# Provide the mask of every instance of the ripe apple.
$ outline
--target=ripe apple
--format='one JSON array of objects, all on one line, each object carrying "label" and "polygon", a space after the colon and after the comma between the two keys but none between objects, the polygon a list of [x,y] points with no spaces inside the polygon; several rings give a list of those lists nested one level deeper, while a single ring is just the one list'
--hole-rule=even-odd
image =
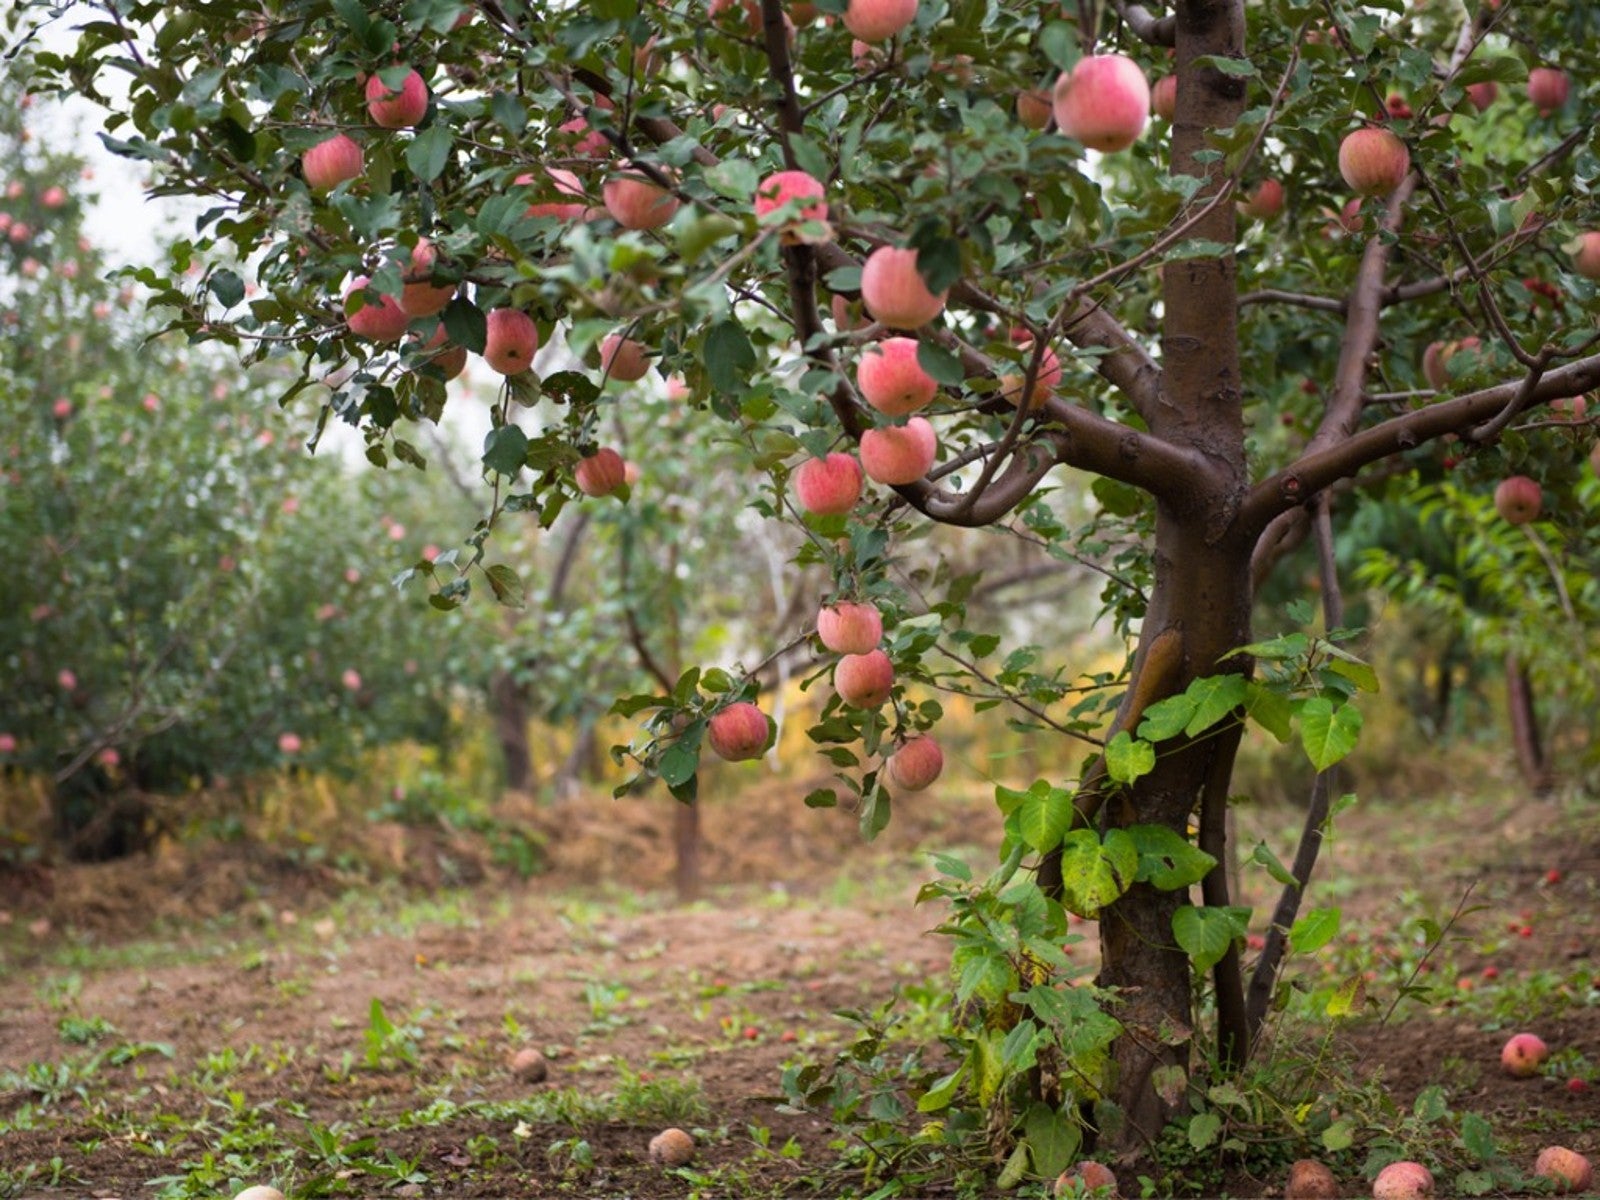
[{"label": "ripe apple", "polygon": [[1385,113],[1391,119],[1399,120],[1408,119],[1414,116],[1414,111],[1403,95],[1397,92],[1393,92],[1388,95],[1385,102]]},{"label": "ripe apple", "polygon": [[[561,202],[536,202],[529,205],[524,212],[524,217],[535,218],[547,217],[563,221],[583,220],[588,214],[590,207],[587,194],[579,177],[575,172],[559,167],[546,167],[543,172],[553,184],[553,189],[557,195],[575,199]],[[538,184],[538,177],[532,174],[521,174],[513,182],[519,186],[533,186]]]},{"label": "ripe apple", "polygon": [[1240,214],[1259,220],[1269,220],[1279,214],[1284,206],[1285,193],[1282,184],[1276,179],[1268,178],[1261,181],[1246,198],[1239,203]]},{"label": "ripe apple", "polygon": [[1060,132],[1104,153],[1125,150],[1137,140],[1147,122],[1152,100],[1147,79],[1138,64],[1123,55],[1090,55],[1080,59],[1069,74],[1061,75],[1054,88],[1053,113]]},{"label": "ripe apple", "polygon": [[427,111],[429,97],[426,83],[416,70],[410,69],[398,89],[392,89],[384,82],[380,74],[375,73],[368,78],[365,89],[368,112],[374,124],[393,130],[413,127],[420,123]]},{"label": "ripe apple", "polygon": [[817,633],[824,646],[831,652],[841,654],[866,654],[877,647],[883,636],[882,615],[873,604],[860,602],[842,601],[820,608],[817,618]]},{"label": "ripe apple", "polygon": [[716,713],[710,720],[708,726],[708,739],[714,752],[725,761],[742,761],[760,758],[764,754],[773,731],[767,717],[755,704],[748,702],[736,702]]},{"label": "ripe apple", "polygon": [[1566,105],[1569,93],[1569,81],[1565,71],[1556,68],[1536,67],[1529,71],[1527,89],[1528,97],[1542,117],[1549,117]]},{"label": "ripe apple", "polygon": [[1553,1181],[1557,1193],[1586,1191],[1593,1185],[1594,1173],[1590,1161],[1582,1154],[1562,1146],[1552,1146],[1541,1150],[1537,1157],[1534,1171],[1535,1175]]},{"label": "ripe apple", "polygon": [[691,1135],[679,1128],[668,1128],[649,1140],[648,1151],[650,1162],[659,1165],[674,1168],[683,1166],[692,1160],[695,1152],[695,1142]]},{"label": "ripe apple", "polygon": [[507,307],[491,309],[486,318],[487,330],[483,357],[494,370],[507,377],[528,370],[539,343],[538,331],[531,317],[520,310]]},{"label": "ripe apple", "polygon": [[678,210],[681,202],[672,193],[645,176],[630,172],[624,172],[607,179],[603,186],[603,199],[606,210],[617,223],[627,230],[652,230],[666,224]]},{"label": "ripe apple", "polygon": [[277,1188],[265,1185],[255,1185],[245,1188],[234,1196],[232,1200],[285,1200],[283,1193]]},{"label": "ripe apple", "polygon": [[1285,1200],[1338,1200],[1341,1194],[1337,1180],[1329,1168],[1316,1160],[1297,1160],[1291,1167],[1289,1178],[1284,1194]]},{"label": "ripe apple", "polygon": [[[764,221],[773,212],[786,212],[785,226],[808,222],[825,222],[829,211],[823,184],[807,172],[798,170],[787,170],[771,174],[759,183],[752,208],[758,220]],[[779,237],[786,245],[809,241],[825,241],[829,238],[809,238],[788,227]]]},{"label": "ripe apple", "polygon": [[284,732],[279,735],[277,742],[280,752],[286,755],[293,755],[299,753],[302,748],[302,739],[296,734],[292,732]]},{"label": "ripe apple", "polygon": [[850,0],[842,17],[846,29],[858,40],[869,43],[878,43],[892,38],[910,24],[916,18],[918,7],[917,0]]},{"label": "ripe apple", "polygon": [[642,343],[614,332],[603,339],[600,346],[600,362],[603,373],[607,378],[621,382],[635,382],[643,378],[649,370],[648,350]]},{"label": "ripe apple", "polygon": [[1177,75],[1167,75],[1156,81],[1151,90],[1151,107],[1155,115],[1170,123],[1174,120],[1176,107]]},{"label": "ripe apple", "polygon": [[842,452],[831,452],[824,458],[810,458],[796,469],[793,477],[796,495],[803,508],[816,515],[837,515],[851,512],[860,497],[864,481],[861,466],[853,456]]},{"label": "ripe apple", "polygon": [[[559,133],[573,142],[572,151],[575,156],[594,159],[603,158],[609,153],[611,144],[602,131],[594,130],[584,116],[577,116],[561,124],[558,128]],[[598,107],[611,107],[608,101]]]},{"label": "ripe apple", "polygon": [[1540,1066],[1548,1055],[1549,1049],[1545,1042],[1535,1034],[1519,1033],[1510,1038],[1505,1044],[1501,1053],[1502,1065],[1508,1074],[1520,1078],[1527,1078],[1537,1074]]},{"label": "ripe apple", "polygon": [[1498,85],[1493,81],[1486,81],[1466,86],[1465,92],[1469,100],[1480,113],[1484,111],[1494,103],[1498,96]]},{"label": "ripe apple", "polygon": [[876,482],[892,486],[908,484],[922,478],[934,463],[937,451],[937,436],[932,426],[925,418],[914,416],[903,426],[888,426],[868,430],[861,436],[860,447],[862,466],[867,476]]},{"label": "ripe apple", "polygon": [[580,491],[591,497],[603,497],[615,492],[626,483],[626,465],[619,452],[610,448],[602,448],[593,455],[580,460],[575,470],[575,481]]},{"label": "ripe apple", "polygon": [[540,1051],[532,1047],[522,1047],[513,1055],[510,1066],[512,1073],[520,1082],[532,1084],[543,1082],[548,1076],[549,1068],[547,1059]]},{"label": "ripe apple", "polygon": [[1542,490],[1537,482],[1525,476],[1518,475],[1503,479],[1494,492],[1494,506],[1502,518],[1512,525],[1523,525],[1535,520],[1539,515],[1542,505]]},{"label": "ripe apple", "polygon": [[369,281],[367,276],[361,275],[354,278],[344,292],[348,324],[352,333],[373,341],[390,342],[399,340],[405,332],[410,319],[394,296],[363,292],[362,306],[354,311],[349,311],[349,300],[352,295],[365,289]]},{"label": "ripe apple", "polygon": [[1583,277],[1590,279],[1600,279],[1600,231],[1587,231],[1580,236],[1578,248],[1573,257],[1574,270]]},{"label": "ripe apple", "polygon": [[1409,152],[1404,142],[1390,130],[1376,127],[1366,127],[1349,133],[1341,144],[1338,157],[1340,173],[1349,187],[1362,196],[1386,196],[1398,187],[1409,171]]},{"label": "ripe apple", "polygon": [[450,381],[461,375],[465,368],[467,360],[467,350],[463,347],[448,344],[446,330],[441,326],[421,348],[424,353],[432,352],[426,361],[441,372],[445,381]]},{"label": "ripe apple", "polygon": [[878,708],[891,696],[894,680],[893,666],[887,654],[882,649],[874,649],[866,653],[846,655],[836,665],[834,675],[834,687],[842,699],[851,706],[863,708]]},{"label": "ripe apple", "polygon": [[942,312],[949,292],[931,293],[918,268],[918,251],[882,245],[870,254],[863,265],[861,280],[861,294],[867,310],[875,319],[892,328],[914,329],[932,320]]},{"label": "ripe apple", "polygon": [[1433,1195],[1434,1179],[1428,1169],[1416,1162],[1404,1161],[1391,1164],[1383,1169],[1374,1180],[1372,1193],[1375,1200],[1422,1200]]},{"label": "ripe apple", "polygon": [[[1041,355],[1032,387],[1028,389],[1026,406],[1031,410],[1039,407],[1054,394],[1062,379],[1062,367],[1053,349],[1046,347]],[[1010,405],[1017,406],[1022,402],[1027,366],[1033,362],[1031,342],[1023,344],[1026,352],[1022,371],[1002,374],[1000,378],[1002,396]]]},{"label": "ripe apple", "polygon": [[0,754],[9,755],[15,753],[18,747],[18,741],[14,734],[6,733],[0,733]]},{"label": "ripe apple", "polygon": [[1068,1169],[1057,1178],[1053,1190],[1057,1197],[1069,1194],[1075,1187],[1089,1191],[1090,1194],[1114,1199],[1119,1196],[1117,1181],[1113,1172],[1103,1164],[1092,1160],[1085,1160]]},{"label": "ripe apple", "polygon": [[891,416],[907,415],[924,407],[934,399],[938,389],[937,383],[920,365],[917,358],[919,344],[915,338],[894,337],[866,346],[857,365],[856,384],[868,403],[877,410]]},{"label": "ripe apple", "polygon": [[843,295],[834,294],[830,302],[830,310],[837,330],[842,333],[865,328],[872,322],[861,313],[861,304],[851,301]]},{"label": "ripe apple", "polygon": [[435,315],[443,310],[455,296],[459,285],[452,283],[435,285],[430,280],[439,255],[429,239],[419,238],[410,255],[410,267],[403,277],[403,287],[399,302],[400,307],[409,317],[423,317]]},{"label": "ripe apple", "polygon": [[1052,119],[1052,102],[1050,93],[1042,89],[1024,89],[1017,93],[1015,105],[1018,119],[1023,126],[1032,130],[1044,130]]},{"label": "ripe apple", "polygon": [[302,157],[302,173],[308,186],[315,192],[327,192],[339,184],[359,177],[365,168],[361,147],[350,137],[341,133],[325,140],[305,151]]},{"label": "ripe apple", "polygon": [[932,784],[942,772],[943,762],[942,750],[932,737],[920,736],[907,740],[889,757],[884,766],[884,772],[890,785],[902,791],[911,792],[922,791]]}]

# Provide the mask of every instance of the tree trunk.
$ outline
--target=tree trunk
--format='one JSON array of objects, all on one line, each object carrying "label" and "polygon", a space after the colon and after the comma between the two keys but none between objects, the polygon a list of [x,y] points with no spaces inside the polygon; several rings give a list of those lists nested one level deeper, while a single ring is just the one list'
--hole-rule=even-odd
[{"label": "tree trunk", "polygon": [[1531,680],[1527,670],[1514,653],[1508,652],[1505,661],[1506,691],[1509,720],[1518,764],[1524,779],[1535,792],[1543,793],[1551,790],[1554,782],[1543,748],[1535,706]]},{"label": "tree trunk", "polygon": [[494,732],[502,756],[505,788],[512,791],[530,792],[534,781],[534,770],[528,733],[530,716],[526,689],[507,670],[498,670],[491,676],[489,695]]},{"label": "tree trunk", "polygon": [[700,861],[700,829],[698,804],[675,804],[673,827],[675,855],[674,880],[678,901],[685,904],[693,902],[699,895],[701,882]]}]

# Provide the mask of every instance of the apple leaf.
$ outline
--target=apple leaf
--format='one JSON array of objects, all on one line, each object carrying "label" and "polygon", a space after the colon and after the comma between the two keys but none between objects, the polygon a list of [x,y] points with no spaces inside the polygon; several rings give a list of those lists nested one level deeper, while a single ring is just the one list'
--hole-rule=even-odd
[{"label": "apple leaf", "polygon": [[517,425],[507,424],[491,430],[485,438],[485,447],[482,460],[485,467],[500,475],[514,477],[523,467],[529,444],[526,436]]}]

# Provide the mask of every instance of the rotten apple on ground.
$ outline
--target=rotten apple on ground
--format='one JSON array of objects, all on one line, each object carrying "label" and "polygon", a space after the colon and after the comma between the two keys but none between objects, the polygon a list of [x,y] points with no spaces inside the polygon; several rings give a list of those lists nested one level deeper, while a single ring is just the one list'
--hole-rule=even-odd
[{"label": "rotten apple on ground", "polygon": [[680,1128],[669,1128],[654,1136],[648,1144],[648,1152],[651,1163],[673,1168],[684,1166],[693,1159],[696,1147],[693,1137]]},{"label": "rotten apple on ground", "polygon": [[1523,1032],[1512,1036],[1504,1045],[1501,1055],[1502,1066],[1508,1074],[1521,1079],[1535,1076],[1549,1053],[1549,1048],[1542,1038],[1532,1033]]},{"label": "rotten apple on ground", "polygon": [[1388,1165],[1380,1171],[1373,1183],[1372,1193],[1375,1200],[1423,1200],[1434,1195],[1435,1181],[1430,1171],[1421,1164],[1413,1161],[1402,1161]]},{"label": "rotten apple on ground", "polygon": [[1593,1185],[1594,1175],[1592,1165],[1586,1156],[1568,1148],[1560,1146],[1552,1146],[1541,1150],[1536,1160],[1534,1174],[1553,1183],[1555,1192],[1586,1192]]},{"label": "rotten apple on ground", "polygon": [[1074,1189],[1085,1191],[1091,1196],[1119,1200],[1120,1195],[1116,1178],[1110,1168],[1096,1161],[1085,1160],[1068,1169],[1057,1178],[1054,1187],[1054,1193],[1058,1198],[1073,1193]]}]

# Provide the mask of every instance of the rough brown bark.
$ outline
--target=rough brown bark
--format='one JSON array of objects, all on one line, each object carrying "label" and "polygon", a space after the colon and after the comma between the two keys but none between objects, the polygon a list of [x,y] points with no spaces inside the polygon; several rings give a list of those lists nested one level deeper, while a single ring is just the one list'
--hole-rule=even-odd
[{"label": "rough brown bark", "polygon": [[1554,784],[1545,755],[1540,734],[1531,681],[1526,668],[1512,651],[1505,658],[1506,700],[1513,741],[1519,767],[1526,783],[1536,792],[1547,792]]},{"label": "rough brown bark", "polygon": [[526,792],[531,790],[534,778],[534,767],[528,733],[530,717],[526,689],[515,680],[510,671],[498,670],[491,676],[489,694],[494,734],[502,756],[504,786],[509,790]]}]

